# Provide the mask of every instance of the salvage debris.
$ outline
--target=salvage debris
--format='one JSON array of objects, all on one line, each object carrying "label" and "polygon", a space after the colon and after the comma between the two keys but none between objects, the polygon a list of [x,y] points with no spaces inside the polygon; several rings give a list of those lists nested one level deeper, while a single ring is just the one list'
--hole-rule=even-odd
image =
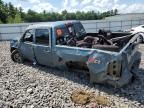
[{"label": "salvage debris", "polygon": [[74,91],[71,96],[71,98],[74,103],[83,105],[89,103],[91,98],[91,94],[81,90],[77,90],[79,91]]},{"label": "salvage debris", "polygon": [[71,96],[71,100],[76,104],[83,105],[90,104],[92,101],[92,103],[96,103],[98,105],[106,106],[110,106],[111,103],[107,97],[103,96],[97,96],[93,93],[87,92],[83,90],[77,90],[73,91],[73,92]]}]

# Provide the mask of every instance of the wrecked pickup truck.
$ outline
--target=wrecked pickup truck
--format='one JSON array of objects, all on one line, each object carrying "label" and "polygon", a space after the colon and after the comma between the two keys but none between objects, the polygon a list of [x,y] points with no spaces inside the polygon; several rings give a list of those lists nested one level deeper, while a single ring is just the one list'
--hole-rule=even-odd
[{"label": "wrecked pickup truck", "polygon": [[134,66],[135,62],[141,59],[141,55],[138,51],[138,46],[140,42],[139,39],[140,35],[143,35],[143,33],[131,34],[118,33],[104,32],[103,30],[99,30],[99,33],[86,33],[86,32],[82,24],[78,21],[57,21],[59,22],[42,23],[31,25],[28,27],[22,36],[18,41],[16,40],[11,41],[11,57],[14,62],[22,63],[25,59],[35,63],[52,67],[57,67],[63,69],[70,69],[68,68],[80,70],[84,72],[88,72],[90,76],[90,82],[95,83],[106,83],[112,85],[116,87],[120,87],[127,84],[131,81],[133,75],[132,70]]}]

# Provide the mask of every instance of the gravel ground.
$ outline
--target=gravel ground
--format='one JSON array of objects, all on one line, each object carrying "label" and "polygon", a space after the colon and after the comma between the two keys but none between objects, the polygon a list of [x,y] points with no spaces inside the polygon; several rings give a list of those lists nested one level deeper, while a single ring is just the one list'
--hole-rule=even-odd
[{"label": "gravel ground", "polygon": [[[112,87],[104,85],[92,85],[89,83],[89,79],[87,75],[70,71],[62,71],[51,68],[44,67],[40,66],[34,67],[31,65],[27,63],[23,64],[17,64],[12,62],[10,58],[9,46],[9,42],[0,42],[0,108],[55,108],[62,108],[60,107],[67,108],[73,108],[77,107],[81,108],[85,108],[86,106],[80,106],[76,105],[72,102],[70,98],[71,94],[74,90],[81,89],[86,90],[86,91],[95,93],[96,95],[105,96],[109,99],[112,103],[110,107],[113,108],[144,108],[144,66],[143,62],[142,62],[138,71],[137,72],[137,79],[131,84],[125,87],[120,89],[116,89]],[[88,104],[87,107],[88,107],[92,108]]]}]

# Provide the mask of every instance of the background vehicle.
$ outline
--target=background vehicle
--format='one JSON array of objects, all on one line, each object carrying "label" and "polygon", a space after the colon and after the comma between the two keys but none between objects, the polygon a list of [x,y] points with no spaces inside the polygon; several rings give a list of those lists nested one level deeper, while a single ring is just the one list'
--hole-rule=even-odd
[{"label": "background vehicle", "polygon": [[127,33],[116,33],[106,32],[100,29],[99,33],[86,33],[82,25],[79,21],[59,21],[61,22],[41,23],[43,24],[32,25],[28,27],[23,35],[20,40],[13,40],[11,43],[11,53],[12,51],[11,57],[13,61],[21,63],[26,59],[30,61],[36,62],[39,64],[53,67],[57,67],[62,69],[66,69],[68,68],[81,70],[90,74],[90,81],[96,83],[106,83],[110,84],[114,86],[120,87],[130,82],[133,75],[132,68],[137,61],[140,60],[140,53],[136,50],[138,50],[139,41],[139,37],[142,33],[130,35]]},{"label": "background vehicle", "polygon": [[144,25],[142,25],[135,27],[131,28],[130,32],[133,33],[144,32]]},{"label": "background vehicle", "polygon": [[[144,32],[144,25],[139,25],[141,26],[134,27],[130,29],[130,33],[135,34],[135,33]],[[141,36],[141,39],[143,43],[144,41],[144,36]]]}]

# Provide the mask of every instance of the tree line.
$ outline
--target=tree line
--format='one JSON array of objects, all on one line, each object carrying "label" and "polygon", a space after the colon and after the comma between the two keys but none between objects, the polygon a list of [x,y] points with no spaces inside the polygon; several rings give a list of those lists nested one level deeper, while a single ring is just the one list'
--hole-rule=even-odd
[{"label": "tree line", "polygon": [[84,12],[78,11],[74,13],[75,12],[68,12],[65,10],[60,13],[56,12],[46,12],[44,9],[44,11],[39,13],[30,9],[26,12],[23,12],[23,9],[21,7],[19,8],[14,7],[9,1],[9,3],[5,3],[1,0],[0,1],[0,23],[14,23],[31,22],[39,22],[52,21],[69,20],[95,20],[102,19],[106,17],[113,16],[118,14],[118,10],[117,9],[108,11],[106,12],[101,12],[103,13],[92,11]]}]

